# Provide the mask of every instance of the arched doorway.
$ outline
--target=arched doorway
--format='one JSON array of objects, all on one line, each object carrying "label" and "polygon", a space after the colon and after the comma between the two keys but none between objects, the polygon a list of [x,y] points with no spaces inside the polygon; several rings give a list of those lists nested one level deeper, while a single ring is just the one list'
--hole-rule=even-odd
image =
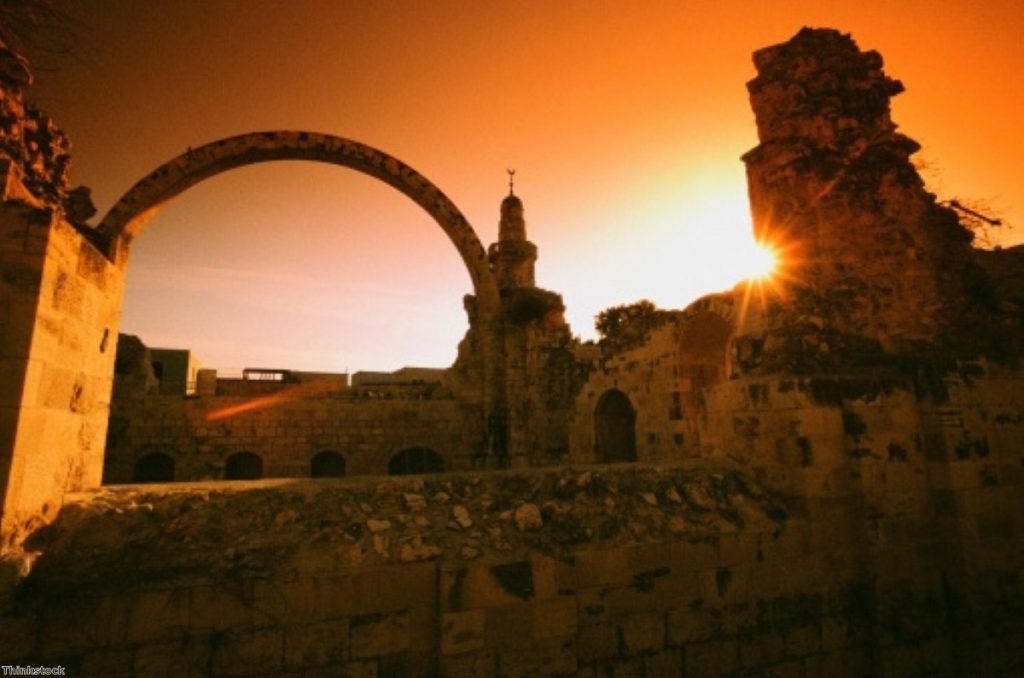
[{"label": "arched doorway", "polygon": [[263,474],[263,463],[262,458],[255,454],[250,452],[240,452],[231,455],[225,460],[224,477],[225,480],[252,480],[262,478]]},{"label": "arched doorway", "polygon": [[434,450],[424,447],[415,447],[405,449],[395,454],[388,463],[388,475],[405,475],[431,473],[439,473],[444,471],[444,463],[442,457]]},{"label": "arched doorway", "polygon": [[155,452],[144,455],[137,459],[133,467],[132,482],[137,483],[153,483],[170,482],[174,480],[175,464],[173,457],[163,453]]},{"label": "arched doorway", "polygon": [[344,477],[346,473],[346,462],[344,457],[340,454],[331,450],[322,450],[312,457],[310,464],[310,475],[315,478],[336,477]]},{"label": "arched doorway", "polygon": [[598,462],[605,463],[631,462],[637,460],[636,450],[635,427],[636,413],[625,393],[617,389],[607,390],[599,399],[594,414],[595,452]]}]

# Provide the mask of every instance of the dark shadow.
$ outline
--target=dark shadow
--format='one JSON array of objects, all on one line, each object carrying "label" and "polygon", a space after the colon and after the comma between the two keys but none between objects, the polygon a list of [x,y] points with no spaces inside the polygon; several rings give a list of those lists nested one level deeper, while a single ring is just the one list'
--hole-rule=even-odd
[{"label": "dark shadow", "polygon": [[404,475],[430,473],[439,473],[444,471],[444,462],[440,455],[433,450],[425,447],[413,447],[398,452],[389,460],[388,475]]},{"label": "dark shadow", "polygon": [[250,452],[242,452],[230,455],[226,460],[224,472],[224,480],[252,480],[261,478],[263,474],[263,460],[257,455]]},{"label": "dark shadow", "polygon": [[611,389],[601,396],[595,409],[595,453],[598,462],[605,463],[630,462],[637,461],[636,451],[635,428],[636,414],[627,396],[619,389]]},{"label": "dark shadow", "polygon": [[344,477],[346,473],[346,462],[343,456],[336,452],[329,450],[322,450],[312,457],[310,465],[310,475],[315,478],[338,477]]},{"label": "dark shadow", "polygon": [[149,453],[137,459],[134,465],[132,479],[133,483],[153,483],[170,482],[174,481],[175,462],[171,456],[161,453]]}]

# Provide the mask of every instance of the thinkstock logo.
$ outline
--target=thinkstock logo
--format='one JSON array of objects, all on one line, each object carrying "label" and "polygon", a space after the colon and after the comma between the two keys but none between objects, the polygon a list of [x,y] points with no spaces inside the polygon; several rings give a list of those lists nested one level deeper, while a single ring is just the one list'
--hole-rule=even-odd
[{"label": "thinkstock logo", "polygon": [[52,667],[46,666],[30,666],[8,665],[2,665],[0,668],[3,676],[63,676],[67,674],[64,666],[56,666]]}]

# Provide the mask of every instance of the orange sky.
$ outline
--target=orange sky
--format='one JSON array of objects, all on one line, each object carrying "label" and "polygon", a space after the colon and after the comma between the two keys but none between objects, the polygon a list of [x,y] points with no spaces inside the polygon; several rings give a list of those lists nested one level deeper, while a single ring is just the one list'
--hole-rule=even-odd
[{"label": "orange sky", "polygon": [[[74,143],[73,181],[91,186],[101,215],[139,178],[186,148],[238,133],[264,129],[305,129],[354,138],[397,156],[431,179],[461,208],[486,244],[494,240],[507,167],[515,167],[517,192],[524,199],[529,237],[539,246],[538,284],[564,295],[574,332],[592,338],[594,314],[609,306],[645,298],[678,309],[704,293],[728,288],[743,276],[743,251],[751,245],[742,153],[758,143],[744,85],[754,74],[751,51],[789,38],[803,25],[835,27],[851,33],[862,48],[881,51],[889,74],[903,81],[908,91],[894,99],[894,120],[923,146],[924,179],[939,196],[981,200],[1016,228],[1001,235],[1002,245],[1024,241],[1024,202],[1020,194],[1024,140],[1017,121],[1024,106],[1024,6],[1015,0],[996,2],[621,2],[402,2],[169,0],[58,2],[80,20],[87,61],[49,59],[29,95],[68,131]],[[336,166],[288,162],[238,169],[198,185],[166,206],[133,245],[122,331],[139,334],[150,345],[192,347],[206,366],[240,369],[247,366],[326,370],[391,369],[407,364],[448,365],[467,326],[460,297],[470,290],[469,276],[441,231],[414,203],[376,181]]]}]

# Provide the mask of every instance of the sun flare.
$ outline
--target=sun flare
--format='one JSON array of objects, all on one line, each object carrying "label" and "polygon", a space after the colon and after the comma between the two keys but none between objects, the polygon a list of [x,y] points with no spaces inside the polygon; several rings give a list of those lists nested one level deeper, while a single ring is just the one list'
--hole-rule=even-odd
[{"label": "sun flare", "polygon": [[768,281],[777,271],[779,264],[778,252],[771,246],[763,242],[758,242],[751,247],[744,262],[745,278],[751,281]]}]

